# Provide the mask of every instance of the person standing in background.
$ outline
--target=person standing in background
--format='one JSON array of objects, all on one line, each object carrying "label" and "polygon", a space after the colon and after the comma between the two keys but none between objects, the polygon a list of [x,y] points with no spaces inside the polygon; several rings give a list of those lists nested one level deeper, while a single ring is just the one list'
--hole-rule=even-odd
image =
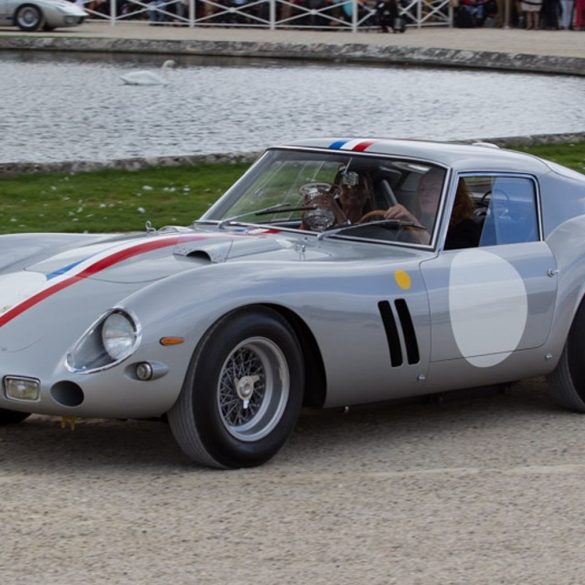
[{"label": "person standing in background", "polygon": [[542,28],[546,30],[558,30],[559,28],[560,0],[543,0],[541,15],[542,17]]},{"label": "person standing in background", "polygon": [[561,6],[561,11],[560,28],[564,30],[570,30],[572,27],[573,13],[575,4],[574,0],[560,0]]},{"label": "person standing in background", "polygon": [[575,30],[585,30],[585,0],[575,0],[574,11],[574,20],[573,25]]},{"label": "person standing in background", "polygon": [[542,0],[521,0],[521,6],[522,10],[525,15],[526,19],[526,30],[539,29],[539,19],[540,13],[542,6]]}]

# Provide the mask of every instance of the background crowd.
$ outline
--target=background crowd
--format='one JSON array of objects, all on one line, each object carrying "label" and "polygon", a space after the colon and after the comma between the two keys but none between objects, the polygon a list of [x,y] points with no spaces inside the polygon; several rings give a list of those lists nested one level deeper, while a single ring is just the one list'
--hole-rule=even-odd
[{"label": "background crowd", "polygon": [[[503,27],[507,25],[517,28],[531,30],[585,30],[585,0],[451,0],[455,26],[464,28],[479,27]],[[276,3],[276,21],[293,27],[335,28],[352,22],[354,5],[346,0],[286,0]],[[194,19],[215,24],[257,25],[270,19],[270,5],[268,0],[197,0],[192,3],[195,10]],[[417,9],[414,0],[358,0],[356,4],[358,19],[362,28],[376,28],[383,31],[404,32],[404,25],[415,24]],[[170,24],[187,24],[189,17],[189,0],[113,0],[117,17],[125,19],[148,19],[153,25]],[[423,16],[426,10],[431,15],[427,22],[435,20],[448,21],[449,3],[442,0],[423,0],[422,5]],[[93,13],[110,17],[112,0],[76,0]]]},{"label": "background crowd", "polygon": [[[510,10],[509,25],[529,30],[585,30],[585,0],[510,0],[509,12]],[[458,0],[455,8],[454,21],[455,26],[464,27],[489,26],[500,27],[506,26],[505,17],[505,0]]]}]

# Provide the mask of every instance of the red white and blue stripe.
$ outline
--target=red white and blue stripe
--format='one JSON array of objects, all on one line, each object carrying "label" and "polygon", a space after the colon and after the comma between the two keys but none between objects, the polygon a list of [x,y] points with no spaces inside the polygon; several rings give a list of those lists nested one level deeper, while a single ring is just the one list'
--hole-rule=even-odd
[{"label": "red white and blue stripe", "polygon": [[371,146],[377,142],[376,140],[352,139],[353,140],[338,140],[330,144],[329,149],[340,150],[358,152],[364,152]]},{"label": "red white and blue stripe", "polygon": [[[115,244],[108,243],[88,246],[87,251],[92,251],[88,257],[71,262],[72,256],[81,250],[75,250],[56,256],[53,260],[63,259],[65,265],[47,275],[26,271],[0,276],[0,328],[15,318],[49,297],[69,287],[131,258],[161,249],[192,241],[209,239],[213,234],[181,234],[177,235],[162,236],[146,241],[133,240]],[[244,235],[261,235],[278,233],[278,230],[268,229],[262,229],[249,232]]]}]

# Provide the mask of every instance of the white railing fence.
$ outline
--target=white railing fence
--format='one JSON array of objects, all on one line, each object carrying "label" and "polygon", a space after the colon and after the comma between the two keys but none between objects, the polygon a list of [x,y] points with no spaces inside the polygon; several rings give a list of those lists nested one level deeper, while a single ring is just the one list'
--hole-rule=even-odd
[{"label": "white railing fence", "polygon": [[[378,0],[81,0],[92,20],[107,20],[113,24],[126,21],[147,21],[153,25],[168,25],[194,27],[207,26],[268,28],[273,30],[285,28],[356,31],[380,27]],[[434,26],[453,26],[453,9],[451,0],[398,0],[400,14],[406,25],[411,27]]]}]

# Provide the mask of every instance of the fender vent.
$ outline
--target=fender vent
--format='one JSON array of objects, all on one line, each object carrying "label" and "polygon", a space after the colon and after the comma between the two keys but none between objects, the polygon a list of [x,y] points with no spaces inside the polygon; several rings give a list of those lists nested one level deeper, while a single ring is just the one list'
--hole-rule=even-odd
[{"label": "fender vent", "polygon": [[379,301],[378,306],[385,330],[389,348],[391,363],[392,367],[402,366],[403,358],[398,331],[395,319],[389,301]]},{"label": "fender vent", "polygon": [[[399,330],[392,306],[388,301],[379,301],[378,306],[384,327],[387,339],[392,367],[398,367],[404,363],[403,353]],[[417,364],[420,360],[418,344],[414,327],[408,305],[404,299],[395,299],[394,305],[398,318],[405,346],[408,364]]]},{"label": "fender vent", "polygon": [[408,363],[410,364],[414,364],[418,363],[420,359],[417,339],[411,316],[407,303],[404,299],[395,299],[395,305],[402,328],[406,348]]}]

